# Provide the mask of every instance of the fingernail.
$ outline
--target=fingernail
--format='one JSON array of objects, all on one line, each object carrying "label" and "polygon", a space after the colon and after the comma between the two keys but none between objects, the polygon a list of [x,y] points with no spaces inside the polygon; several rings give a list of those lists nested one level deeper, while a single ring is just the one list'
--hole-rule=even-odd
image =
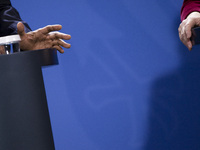
[{"label": "fingernail", "polygon": [[190,43],[188,43],[188,48],[191,49],[192,48],[192,44]]},{"label": "fingernail", "polygon": [[71,39],[71,35],[67,35],[67,38]]}]

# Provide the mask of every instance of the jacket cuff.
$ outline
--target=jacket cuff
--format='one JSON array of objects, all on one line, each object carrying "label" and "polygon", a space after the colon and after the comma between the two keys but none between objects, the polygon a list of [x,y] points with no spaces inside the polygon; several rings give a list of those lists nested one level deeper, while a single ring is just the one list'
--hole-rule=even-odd
[{"label": "jacket cuff", "polygon": [[200,1],[191,1],[184,3],[181,10],[181,21],[182,21],[187,18],[188,15],[193,12],[200,12]]}]

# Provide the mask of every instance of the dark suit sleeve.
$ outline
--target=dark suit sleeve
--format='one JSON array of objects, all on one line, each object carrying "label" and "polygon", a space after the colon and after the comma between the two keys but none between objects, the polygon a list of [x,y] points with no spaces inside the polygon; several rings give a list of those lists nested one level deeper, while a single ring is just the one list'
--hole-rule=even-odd
[{"label": "dark suit sleeve", "polygon": [[31,29],[27,23],[21,19],[21,18],[17,10],[13,7],[12,6],[9,0],[1,0],[0,3],[0,36],[3,36],[17,34],[17,24],[18,22],[22,22],[24,24],[25,28],[25,32],[27,32],[31,31]]},{"label": "dark suit sleeve", "polygon": [[181,20],[182,22],[185,18],[186,20],[186,18],[190,13],[195,11],[200,12],[200,0],[184,0],[183,5],[181,11]]}]

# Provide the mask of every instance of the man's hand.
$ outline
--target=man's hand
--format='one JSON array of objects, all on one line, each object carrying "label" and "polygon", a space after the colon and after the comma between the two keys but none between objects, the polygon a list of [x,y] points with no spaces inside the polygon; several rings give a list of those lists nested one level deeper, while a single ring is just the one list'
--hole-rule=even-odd
[{"label": "man's hand", "polygon": [[25,50],[33,50],[51,48],[56,48],[60,53],[64,53],[64,51],[62,48],[62,47],[66,48],[70,48],[72,46],[64,41],[62,40],[68,40],[72,37],[70,35],[58,32],[54,32],[54,31],[58,31],[63,27],[60,25],[49,25],[45,27],[31,32],[25,33],[23,23],[19,22],[17,25],[17,27],[18,33],[21,39],[20,45],[20,49]]},{"label": "man's hand", "polygon": [[200,13],[198,12],[192,12],[192,13],[188,15],[188,17],[184,20],[183,20],[178,29],[179,33],[179,37],[180,39],[186,47],[190,50],[192,50],[192,45],[193,45],[190,39],[192,35],[191,29],[196,26],[200,26]]}]

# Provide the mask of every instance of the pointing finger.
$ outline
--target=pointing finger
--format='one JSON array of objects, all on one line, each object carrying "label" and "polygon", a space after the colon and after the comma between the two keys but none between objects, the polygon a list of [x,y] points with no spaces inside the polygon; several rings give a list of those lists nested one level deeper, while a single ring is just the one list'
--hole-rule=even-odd
[{"label": "pointing finger", "polygon": [[48,25],[48,26],[38,29],[37,31],[41,32],[43,34],[47,34],[54,31],[58,31],[62,29],[62,26],[60,25]]}]

